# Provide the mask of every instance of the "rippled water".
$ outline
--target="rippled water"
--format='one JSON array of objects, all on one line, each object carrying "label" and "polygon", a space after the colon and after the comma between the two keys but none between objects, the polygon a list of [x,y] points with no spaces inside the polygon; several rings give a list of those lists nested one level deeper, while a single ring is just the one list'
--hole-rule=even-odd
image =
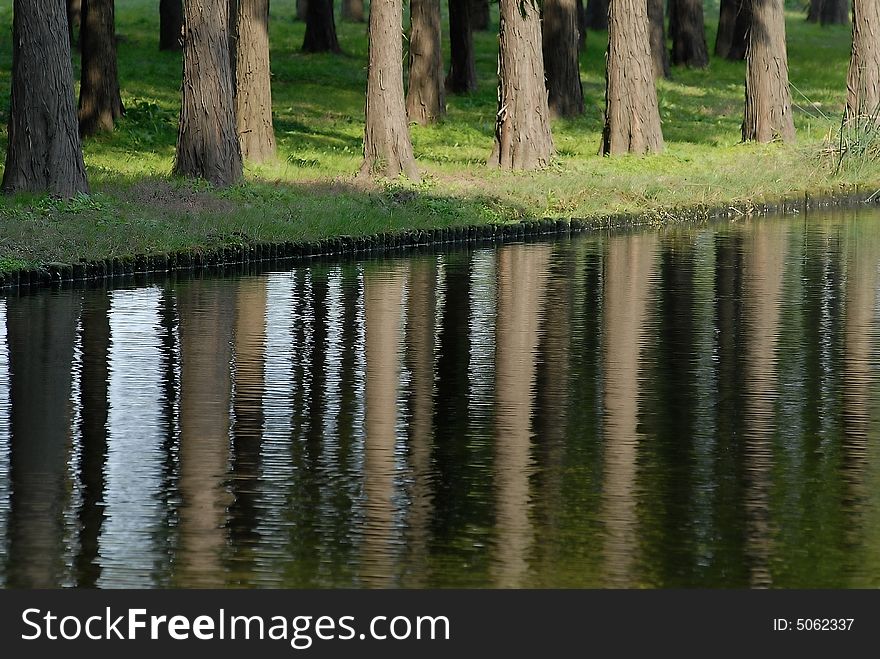
[{"label": "rippled water", "polygon": [[38,293],[0,298],[0,582],[8,587],[385,586],[621,587],[880,586],[880,373],[878,297],[880,213],[861,212],[625,233],[360,261],[332,262],[249,276],[169,280],[139,287]]}]

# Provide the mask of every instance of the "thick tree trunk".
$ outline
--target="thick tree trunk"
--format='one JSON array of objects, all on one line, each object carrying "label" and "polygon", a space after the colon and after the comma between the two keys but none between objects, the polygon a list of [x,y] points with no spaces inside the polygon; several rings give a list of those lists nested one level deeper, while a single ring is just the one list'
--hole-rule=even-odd
[{"label": "thick tree trunk", "polygon": [[629,153],[643,154],[661,152],[664,146],[661,129],[648,30],[647,0],[611,0],[609,15],[609,43],[606,58],[606,97],[605,122],[601,152],[606,155]]},{"label": "thick tree trunk", "polygon": [[683,65],[693,68],[705,68],[708,64],[708,52],[706,42],[702,0],[670,0],[670,30],[672,41],[672,63],[676,65]]},{"label": "thick tree trunk", "polygon": [[363,0],[342,0],[341,13],[342,20],[349,22],[364,22],[365,18],[364,5]]},{"label": "thick tree trunk", "polygon": [[82,20],[80,36],[81,46],[81,84],[79,102],[79,127],[81,135],[85,136],[104,131],[112,131],[116,122],[124,113],[118,81],[115,24],[115,0],[82,0]]},{"label": "thick tree trunk", "polygon": [[160,0],[160,50],[177,51],[182,50],[183,38],[183,0]]},{"label": "thick tree trunk", "polygon": [[182,98],[176,161],[174,171],[177,175],[205,179],[216,185],[232,185],[242,178],[242,162],[236,127],[230,54],[228,37],[229,11],[228,0],[184,0],[185,22]]},{"label": "thick tree trunk", "polygon": [[35,3],[30,0],[14,0],[12,81],[6,161],[2,184],[3,191],[9,193],[25,191],[69,197],[89,191],[83,159],[74,99],[70,44],[67,38],[68,24],[63,5],[59,3]]},{"label": "thick tree trunk", "polygon": [[748,44],[748,35],[751,23],[751,0],[721,0],[720,14],[715,46],[715,55],[733,61],[744,60]]},{"label": "thick tree trunk", "polygon": [[846,114],[847,119],[871,117],[875,122],[880,122],[880,3],[876,0],[854,0],[854,11],[852,52],[847,81],[847,91]]},{"label": "thick tree trunk", "polygon": [[472,26],[474,30],[487,31],[490,29],[490,11],[489,0],[471,0],[471,6]]},{"label": "thick tree trunk", "polygon": [[599,31],[608,29],[608,16],[609,0],[587,0],[586,14],[587,28]]},{"label": "thick tree trunk", "polygon": [[543,0],[543,29],[542,34],[543,52],[549,108],[552,116],[559,117],[569,117],[582,114],[584,110],[583,92],[581,83],[579,65],[579,32],[577,22],[577,0]]},{"label": "thick tree trunk", "polygon": [[401,34],[402,14],[402,0],[386,0],[371,4],[369,23],[369,49],[365,119],[364,160],[360,169],[360,176],[378,173],[392,179],[402,173],[413,181],[419,178],[408,128],[403,86],[403,50]]},{"label": "thick tree trunk", "polygon": [[337,53],[341,52],[338,41],[336,32],[333,7],[333,0],[309,0],[306,17],[306,27],[302,51],[310,53],[328,52]]},{"label": "thick tree trunk", "polygon": [[69,33],[69,37],[71,46],[78,46],[78,35],[81,23],[81,14],[82,0],[66,0],[66,6],[67,24]]},{"label": "thick tree trunk", "polygon": [[747,58],[746,98],[742,131],[743,141],[769,142],[773,140],[793,141],[795,137],[789,88],[783,4],[783,0],[752,0],[752,21]]},{"label": "thick tree trunk", "polygon": [[308,0],[296,0],[296,19],[305,23],[307,19],[308,9]]},{"label": "thick tree trunk", "polygon": [[449,0],[450,50],[450,67],[446,80],[446,88],[450,93],[457,94],[469,93],[477,88],[472,29],[471,0]]},{"label": "thick tree trunk", "polygon": [[548,94],[544,81],[544,65],[541,44],[540,14],[535,0],[500,0],[498,75],[498,111],[496,117],[494,148],[488,164],[506,169],[532,170],[548,165],[554,151],[549,122]]},{"label": "thick tree trunk", "polygon": [[233,38],[231,42],[234,91],[235,97],[235,116],[242,158],[248,161],[259,163],[274,159],[276,152],[276,143],[273,126],[268,33],[269,9],[269,0],[231,0],[230,5]]},{"label": "thick tree trunk", "polygon": [[411,0],[411,26],[409,56],[409,82],[406,99],[406,109],[409,120],[424,125],[435,122],[445,114],[445,100],[441,43],[441,23],[440,0]]},{"label": "thick tree trunk", "polygon": [[[820,21],[822,25],[844,25],[849,23],[849,14],[850,0],[824,0],[821,10]],[[879,34],[877,38],[880,38]]]},{"label": "thick tree trunk", "polygon": [[649,34],[651,51],[654,68],[655,79],[669,77],[670,72],[669,51],[666,44],[664,0],[647,0],[647,6],[649,25]]}]

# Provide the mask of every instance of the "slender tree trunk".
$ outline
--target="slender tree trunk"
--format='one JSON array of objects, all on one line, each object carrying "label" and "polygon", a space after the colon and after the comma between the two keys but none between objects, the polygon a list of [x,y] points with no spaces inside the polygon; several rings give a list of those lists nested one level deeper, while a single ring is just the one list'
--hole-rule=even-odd
[{"label": "slender tree trunk", "polygon": [[228,0],[184,0],[185,22],[182,98],[176,161],[174,171],[177,175],[205,179],[216,185],[232,185],[242,178],[242,160],[236,128],[231,63],[228,34],[229,12]]},{"label": "slender tree trunk", "polygon": [[441,43],[441,16],[439,0],[411,0],[411,26],[409,56],[409,82],[406,99],[406,109],[409,120],[424,125],[435,122],[445,114],[445,100]]},{"label": "slender tree trunk", "polygon": [[341,13],[342,20],[349,22],[356,22],[360,23],[365,21],[364,5],[363,0],[342,0]]},{"label": "slender tree trunk", "polygon": [[744,60],[748,44],[748,34],[751,23],[751,0],[721,0],[720,14],[715,46],[715,55],[733,61]]},{"label": "slender tree trunk", "polygon": [[489,0],[471,0],[471,6],[472,26],[473,30],[486,31],[490,30],[490,11]]},{"label": "slender tree trunk", "polygon": [[852,52],[847,81],[847,91],[846,114],[847,119],[872,116],[875,122],[880,121],[880,3],[876,0],[854,0],[853,40]]},{"label": "slender tree trunk", "polygon": [[585,0],[576,0],[577,4],[579,37],[578,40],[579,49],[583,50],[586,46],[587,18],[587,13],[585,4]]},{"label": "slender tree trunk", "polygon": [[6,160],[2,184],[3,191],[9,193],[25,191],[68,197],[89,191],[79,135],[74,98],[70,44],[67,38],[68,24],[63,5],[59,3],[36,3],[29,0],[14,0],[13,11],[12,79]]},{"label": "slender tree trunk", "polygon": [[114,0],[82,0],[82,20],[80,36],[81,46],[81,84],[79,102],[79,127],[81,135],[85,136],[104,131],[112,131],[116,122],[124,113],[120,92],[117,69]]},{"label": "slender tree trunk", "polygon": [[609,21],[609,43],[606,58],[606,97],[605,120],[601,152],[606,155],[629,153],[643,154],[661,152],[664,146],[661,129],[648,30],[647,0],[610,0]]},{"label": "slender tree trunk", "polygon": [[746,98],[742,131],[743,141],[769,142],[775,139],[792,142],[795,137],[789,88],[783,5],[783,0],[752,0],[752,21],[747,58]]},{"label": "slender tree trunk", "polygon": [[307,18],[308,10],[308,0],[296,0],[296,20],[306,22]]},{"label": "slender tree trunk", "polygon": [[500,0],[499,50],[498,63],[498,111],[496,117],[494,148],[488,164],[506,169],[531,170],[547,166],[554,151],[549,122],[548,94],[544,81],[544,67],[541,39],[540,13],[535,0]]},{"label": "slender tree trunk", "polygon": [[306,21],[306,28],[302,50],[309,53],[328,52],[337,53],[341,52],[338,41],[336,32],[333,7],[333,0],[309,0],[307,8]]},{"label": "slender tree trunk", "polygon": [[67,22],[70,42],[71,46],[78,46],[78,35],[81,23],[81,14],[82,0],[66,0],[66,6]]},{"label": "slender tree trunk", "polygon": [[408,128],[403,86],[403,50],[401,34],[402,14],[402,0],[385,0],[371,4],[369,22],[369,48],[365,119],[364,160],[360,169],[360,176],[378,173],[394,179],[401,173],[413,180],[419,179]]},{"label": "slender tree trunk", "polygon": [[670,31],[672,39],[672,63],[676,65],[683,65],[693,68],[705,68],[708,64],[708,52],[706,42],[702,0],[670,0]]},{"label": "slender tree trunk", "polygon": [[276,152],[276,143],[273,124],[268,33],[269,9],[269,0],[231,0],[230,5],[233,38],[231,42],[236,121],[242,158],[248,161],[259,163],[274,159]]},{"label": "slender tree trunk", "polygon": [[477,88],[472,29],[471,0],[449,0],[450,48],[450,67],[446,80],[446,88],[450,93],[457,94],[469,93]]},{"label": "slender tree trunk", "polygon": [[649,34],[655,79],[669,77],[670,72],[669,53],[666,44],[664,0],[647,0],[647,6],[649,25]]},{"label": "slender tree trunk", "polygon": [[583,94],[579,66],[579,32],[577,22],[577,0],[543,0],[543,29],[542,34],[544,63],[549,107],[552,116],[561,117],[569,117],[582,114],[584,110]]},{"label": "slender tree trunk", "polygon": [[[821,10],[820,21],[822,25],[844,25],[849,23],[849,16],[850,0],[824,0]],[[876,38],[880,38],[879,34]]]},{"label": "slender tree trunk", "polygon": [[587,0],[586,15],[587,27],[590,29],[600,31],[608,29],[608,16],[609,0]]},{"label": "slender tree trunk", "polygon": [[183,38],[183,0],[160,0],[160,50],[177,51],[182,50]]}]

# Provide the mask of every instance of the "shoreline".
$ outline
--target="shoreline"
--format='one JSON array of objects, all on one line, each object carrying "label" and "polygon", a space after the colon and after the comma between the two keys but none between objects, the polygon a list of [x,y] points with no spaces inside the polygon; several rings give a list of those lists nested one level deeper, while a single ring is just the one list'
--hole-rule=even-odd
[{"label": "shoreline", "polygon": [[590,218],[558,218],[528,219],[512,223],[488,223],[429,229],[405,230],[359,236],[344,235],[310,241],[233,244],[207,249],[193,248],[158,254],[108,258],[71,264],[50,262],[35,268],[25,268],[0,272],[0,292],[29,291],[45,287],[70,288],[99,282],[112,283],[118,279],[178,273],[199,274],[228,268],[241,271],[252,265],[295,264],[317,258],[341,259],[369,255],[392,254],[399,256],[418,249],[442,247],[448,245],[490,245],[529,239],[645,227],[663,227],[671,224],[729,220],[740,217],[759,217],[776,214],[786,216],[824,209],[851,209],[862,207],[880,206],[880,190],[857,187],[839,194],[803,194],[769,202],[747,202],[726,204],[710,207],[699,204],[678,209],[608,214]]}]

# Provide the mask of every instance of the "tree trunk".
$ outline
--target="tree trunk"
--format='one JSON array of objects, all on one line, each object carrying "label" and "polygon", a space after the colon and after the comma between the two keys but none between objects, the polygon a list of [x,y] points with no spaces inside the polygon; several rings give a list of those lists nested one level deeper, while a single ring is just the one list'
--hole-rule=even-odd
[{"label": "tree trunk", "polygon": [[342,0],[341,13],[342,20],[349,22],[356,22],[361,23],[365,21],[364,5],[363,0]]},{"label": "tree trunk", "polygon": [[63,6],[59,3],[36,3],[29,0],[15,0],[13,13],[12,80],[6,161],[2,184],[3,191],[9,193],[24,191],[68,197],[89,191],[83,159],[74,99],[70,44],[67,38],[68,24]]},{"label": "tree trunk", "polygon": [[490,11],[489,0],[471,0],[471,7],[472,27],[474,30],[487,31],[490,29]]},{"label": "tree trunk", "polygon": [[581,83],[579,67],[579,33],[577,21],[577,0],[543,0],[543,52],[549,108],[552,116],[559,117],[569,117],[582,114],[584,110],[583,92]]},{"label": "tree trunk", "polygon": [[364,160],[360,169],[360,176],[376,173],[395,179],[401,173],[413,180],[419,179],[408,128],[403,87],[403,50],[401,34],[402,14],[402,0],[385,0],[371,4],[369,22],[369,48],[365,119]]},{"label": "tree trunk", "polygon": [[542,52],[540,15],[536,0],[500,0],[499,48],[498,63],[498,111],[496,117],[494,148],[488,164],[506,169],[531,170],[547,166],[554,150],[549,123],[548,95],[544,80],[544,65]]},{"label": "tree trunk", "polygon": [[720,14],[715,47],[715,54],[731,61],[744,60],[748,44],[748,35],[751,23],[751,0],[721,0]]},{"label": "tree trunk", "polygon": [[576,0],[577,4],[579,37],[578,39],[579,49],[583,50],[586,46],[587,19],[587,15],[585,3],[585,0]]},{"label": "tree trunk", "polygon": [[[849,23],[849,0],[824,0],[821,10],[820,21],[822,25],[844,25]],[[880,38],[879,34],[877,38]]]},{"label": "tree trunk", "polygon": [[454,94],[469,93],[477,88],[472,29],[471,0],[449,0],[450,48],[450,69],[446,79],[446,90]]},{"label": "tree trunk", "polygon": [[296,20],[304,22],[307,20],[308,8],[308,0],[296,0]]},{"label": "tree trunk", "polygon": [[69,33],[69,37],[71,46],[78,46],[78,33],[81,23],[81,14],[82,0],[66,0],[66,6],[67,24]]},{"label": "tree trunk", "polygon": [[334,18],[333,0],[309,0],[307,7],[305,36],[302,48],[303,52],[311,53],[328,52],[337,53],[341,52],[337,37]]},{"label": "tree trunk", "polygon": [[433,123],[445,114],[445,101],[441,44],[441,13],[439,0],[411,0],[411,26],[409,56],[409,82],[406,100],[406,109],[409,120],[424,125]]},{"label": "tree trunk", "polygon": [[769,142],[775,139],[792,142],[795,137],[789,88],[783,5],[783,0],[752,0],[752,21],[747,58],[746,98],[742,131],[743,141]]},{"label": "tree trunk", "polygon": [[606,58],[606,98],[605,121],[601,151],[605,156],[626,153],[644,154],[663,151],[663,143],[648,31],[647,0],[611,0],[609,15],[609,43]]},{"label": "tree trunk", "polygon": [[586,10],[586,15],[587,27],[590,29],[600,31],[608,29],[608,16],[609,0],[588,0]]},{"label": "tree trunk", "polygon": [[669,77],[670,70],[669,53],[666,44],[664,0],[648,0],[647,6],[649,25],[649,34],[655,79]]},{"label": "tree trunk", "polygon": [[813,23],[818,23],[820,19],[824,2],[824,0],[810,0],[806,21]]},{"label": "tree trunk", "polygon": [[160,50],[177,51],[182,50],[183,36],[183,4],[182,0],[160,0],[160,42],[159,46]]},{"label": "tree trunk", "polygon": [[250,162],[261,163],[274,159],[277,151],[273,125],[270,74],[270,61],[268,37],[269,0],[231,0],[230,5],[233,38],[231,42],[236,122],[242,158]]},{"label": "tree trunk", "polygon": [[847,92],[846,115],[847,119],[872,117],[875,122],[880,122],[880,37],[880,3],[875,0],[854,0],[853,40],[852,52],[847,81]]},{"label": "tree trunk", "polygon": [[670,0],[670,29],[672,40],[672,63],[676,65],[683,65],[693,68],[705,68],[708,64],[708,52],[706,42],[702,0]]},{"label": "tree trunk", "polygon": [[115,24],[115,0],[82,0],[82,20],[80,36],[81,48],[81,84],[79,102],[79,133],[84,136],[104,131],[112,131],[116,122],[124,113],[118,81]]},{"label": "tree trunk", "polygon": [[242,161],[236,128],[228,32],[229,8],[227,0],[184,0],[185,23],[182,98],[176,161],[174,171],[177,175],[204,179],[218,186],[235,184],[242,178]]}]

